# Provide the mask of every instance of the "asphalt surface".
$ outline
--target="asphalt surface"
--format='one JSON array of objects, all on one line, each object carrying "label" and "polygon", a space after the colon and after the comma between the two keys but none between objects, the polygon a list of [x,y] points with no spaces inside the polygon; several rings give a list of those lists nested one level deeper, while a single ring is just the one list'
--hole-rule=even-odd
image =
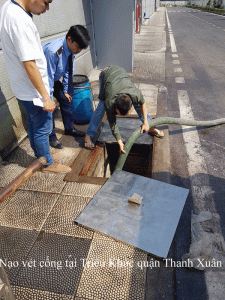
[{"label": "asphalt surface", "polygon": [[[211,128],[186,129],[174,125],[169,127],[170,131],[171,175],[171,184],[189,188],[190,192],[174,239],[175,260],[180,261],[183,254],[187,253],[191,242],[190,229],[191,211],[197,214],[206,210],[213,213],[213,219],[202,225],[205,232],[211,237],[219,236],[219,242],[214,242],[212,258],[222,261],[223,267],[210,270],[206,268],[205,271],[190,270],[185,268],[176,268],[175,274],[176,288],[176,299],[209,299],[224,300],[225,282],[224,259],[225,213],[225,159],[225,152],[224,125]],[[176,117],[185,116],[185,111],[191,112],[186,115],[188,119],[192,113],[195,120],[213,120],[225,117],[225,17],[182,7],[172,7],[167,9],[168,16],[172,31],[167,30],[166,75],[166,85],[168,92],[168,113],[170,117]],[[173,33],[177,52],[172,52],[169,34]],[[182,97],[185,98],[185,107],[181,106]]]}]

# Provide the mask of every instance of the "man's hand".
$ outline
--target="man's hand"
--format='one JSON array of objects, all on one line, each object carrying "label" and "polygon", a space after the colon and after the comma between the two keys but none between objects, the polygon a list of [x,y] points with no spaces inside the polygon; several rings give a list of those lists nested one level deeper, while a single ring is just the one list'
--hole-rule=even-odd
[{"label": "man's hand", "polygon": [[123,152],[121,153],[126,153],[124,149],[125,145],[123,143],[121,139],[117,141],[119,145],[120,149],[120,153]]},{"label": "man's hand", "polygon": [[44,105],[43,110],[50,112],[53,112],[55,110],[56,106],[55,102],[50,100],[44,101]]},{"label": "man's hand", "polygon": [[147,123],[143,123],[141,130],[141,134],[146,132],[149,131],[150,128],[149,127],[148,121]]},{"label": "man's hand", "polygon": [[30,60],[32,61],[24,61],[23,64],[27,74],[30,80],[34,87],[40,94],[43,99],[43,103],[44,105],[43,110],[50,112],[53,112],[56,106],[54,102],[51,99],[49,95],[49,92],[47,91],[42,79],[41,74],[34,60]]},{"label": "man's hand", "polygon": [[72,99],[72,98],[68,93],[64,93],[65,96],[70,103]]}]

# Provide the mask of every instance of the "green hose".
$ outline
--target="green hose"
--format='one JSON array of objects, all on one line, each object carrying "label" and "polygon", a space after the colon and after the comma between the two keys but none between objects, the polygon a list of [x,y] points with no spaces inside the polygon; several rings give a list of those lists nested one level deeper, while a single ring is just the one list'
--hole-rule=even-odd
[{"label": "green hose", "polygon": [[[223,124],[225,124],[225,118],[215,120],[211,121],[202,121],[186,120],[178,118],[163,117],[161,118],[154,119],[149,121],[149,124],[150,128],[156,126],[156,125],[169,124],[174,124],[190,126],[201,126],[208,127],[215,126]],[[126,153],[121,153],[121,154],[118,160],[115,170],[122,170],[123,167],[126,159],[132,146],[135,142],[140,136],[141,129],[142,125],[133,132],[127,141],[124,149]]]}]

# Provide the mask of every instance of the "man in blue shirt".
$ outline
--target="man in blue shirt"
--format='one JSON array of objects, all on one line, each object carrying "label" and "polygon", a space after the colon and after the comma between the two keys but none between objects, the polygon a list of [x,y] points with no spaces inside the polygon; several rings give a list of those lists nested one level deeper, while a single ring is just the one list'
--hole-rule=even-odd
[{"label": "man in blue shirt", "polygon": [[[66,135],[77,136],[83,136],[85,135],[82,131],[77,131],[73,126],[74,121],[71,100],[72,100],[73,88],[72,78],[73,74],[73,60],[76,54],[80,53],[82,49],[86,49],[90,42],[90,38],[87,30],[84,26],[80,25],[75,25],[70,28],[67,34],[64,38],[55,39],[47,43],[43,47],[44,53],[46,57],[47,62],[49,83],[50,91],[50,96],[53,101],[53,95],[59,103]],[[54,116],[53,119],[53,128],[52,132],[49,137],[50,145],[55,148],[60,149],[64,147],[58,140],[55,133],[55,127]],[[62,82],[58,80],[63,77]]]}]

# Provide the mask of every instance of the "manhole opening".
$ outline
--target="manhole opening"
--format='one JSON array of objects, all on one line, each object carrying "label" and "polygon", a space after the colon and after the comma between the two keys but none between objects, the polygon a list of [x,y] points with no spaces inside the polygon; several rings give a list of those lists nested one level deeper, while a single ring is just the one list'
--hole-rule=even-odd
[{"label": "manhole opening", "polygon": [[[151,178],[152,172],[152,146],[140,144],[134,144],[131,149],[126,160],[124,165],[123,170],[128,172],[146,177]],[[107,157],[107,162],[109,166],[110,175],[112,175],[114,171],[120,154],[119,152],[119,148],[118,144],[114,143],[106,143]]]}]

